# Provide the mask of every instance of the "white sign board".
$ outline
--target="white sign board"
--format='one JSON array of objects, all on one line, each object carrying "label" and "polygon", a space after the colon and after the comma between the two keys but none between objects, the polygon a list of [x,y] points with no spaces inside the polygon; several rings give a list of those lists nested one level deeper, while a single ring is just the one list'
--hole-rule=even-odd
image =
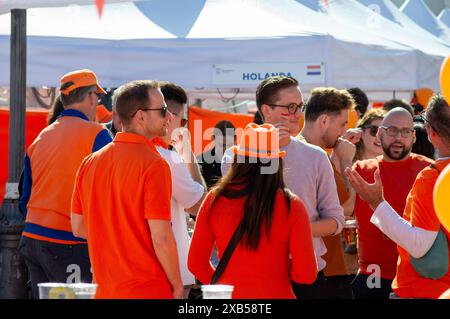
[{"label": "white sign board", "polygon": [[325,84],[325,68],[323,62],[312,62],[310,63],[273,63],[265,64],[261,63],[255,64],[216,64],[212,66],[212,83],[219,85],[231,85],[235,86],[244,85],[257,85],[267,77],[280,75],[281,76],[291,76],[298,80],[302,84]]}]

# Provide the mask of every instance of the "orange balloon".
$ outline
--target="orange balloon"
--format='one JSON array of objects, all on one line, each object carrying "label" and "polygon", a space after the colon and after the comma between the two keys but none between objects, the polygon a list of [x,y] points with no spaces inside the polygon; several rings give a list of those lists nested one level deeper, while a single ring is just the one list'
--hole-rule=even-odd
[{"label": "orange balloon", "polygon": [[442,94],[449,105],[450,103],[450,56],[449,55],[444,61],[441,67],[440,76],[440,85]]},{"label": "orange balloon", "polygon": [[418,103],[423,106],[424,110],[426,108],[431,98],[434,94],[434,92],[432,89],[428,88],[420,88],[415,91]]},{"label": "orange balloon", "polygon": [[442,171],[437,180],[434,189],[433,193],[433,197],[434,207],[437,215],[442,225],[450,232],[450,202],[449,198],[450,194],[450,165],[446,165],[448,166]]}]

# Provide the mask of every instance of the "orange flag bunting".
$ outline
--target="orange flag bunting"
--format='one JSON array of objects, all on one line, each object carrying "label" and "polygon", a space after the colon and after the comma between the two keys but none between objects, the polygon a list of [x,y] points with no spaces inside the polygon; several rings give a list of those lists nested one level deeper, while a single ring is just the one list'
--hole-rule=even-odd
[{"label": "orange flag bunting", "polygon": [[105,1],[106,0],[96,0],[96,4],[99,16],[100,18],[102,15],[103,9]]}]

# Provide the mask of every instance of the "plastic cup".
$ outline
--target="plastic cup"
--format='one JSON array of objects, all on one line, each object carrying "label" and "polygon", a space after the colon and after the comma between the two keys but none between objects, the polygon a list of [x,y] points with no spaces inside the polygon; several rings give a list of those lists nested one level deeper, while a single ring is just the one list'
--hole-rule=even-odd
[{"label": "plastic cup", "polygon": [[347,220],[346,219],[344,228],[356,228],[358,227],[356,219],[349,219],[351,220]]},{"label": "plastic cup", "polygon": [[76,297],[75,293],[69,286],[69,284],[61,283],[40,283],[38,284],[39,292],[39,298],[42,299],[75,299]]},{"label": "plastic cup", "polygon": [[202,285],[201,287],[203,295],[203,299],[231,299],[234,286],[230,285]]},{"label": "plastic cup", "polygon": [[79,283],[72,284],[60,283],[38,283],[39,291],[39,298],[42,299],[94,299],[96,292],[97,284]]},{"label": "plastic cup", "polygon": [[76,299],[94,299],[96,294],[97,284],[85,283],[74,283],[76,284],[71,284],[69,285],[75,294]]}]

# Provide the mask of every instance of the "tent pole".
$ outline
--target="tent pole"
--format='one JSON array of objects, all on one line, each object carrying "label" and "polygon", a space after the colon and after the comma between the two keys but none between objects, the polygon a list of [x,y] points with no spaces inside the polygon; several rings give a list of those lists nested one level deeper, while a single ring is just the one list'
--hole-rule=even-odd
[{"label": "tent pole", "polygon": [[24,224],[23,215],[19,212],[18,203],[19,198],[18,189],[18,184],[23,165],[25,146],[26,86],[26,9],[12,9],[11,15],[10,97],[9,146],[9,171],[5,195],[0,212],[0,298],[27,298],[28,294],[27,284],[27,270],[18,249],[20,239]]}]

